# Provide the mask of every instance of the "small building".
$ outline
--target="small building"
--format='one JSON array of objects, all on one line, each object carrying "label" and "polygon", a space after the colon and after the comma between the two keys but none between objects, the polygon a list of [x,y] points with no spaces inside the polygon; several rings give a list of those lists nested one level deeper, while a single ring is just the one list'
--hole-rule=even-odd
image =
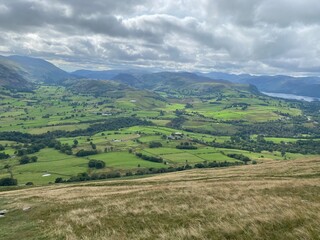
[{"label": "small building", "polygon": [[172,133],[172,134],[168,136],[168,139],[173,140],[180,140],[184,138],[184,134],[180,132],[174,132],[176,133]]}]

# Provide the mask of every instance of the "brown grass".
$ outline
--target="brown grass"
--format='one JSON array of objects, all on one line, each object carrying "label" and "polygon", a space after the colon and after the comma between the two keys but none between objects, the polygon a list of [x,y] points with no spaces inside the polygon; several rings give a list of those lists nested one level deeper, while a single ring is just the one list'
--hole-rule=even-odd
[{"label": "brown grass", "polygon": [[[177,173],[164,174],[142,179],[109,181],[67,185],[60,185],[4,192],[0,192],[0,204],[11,212],[4,218],[0,219],[0,239],[186,239],[320,239],[320,159],[307,159],[305,160],[264,162],[262,164],[221,169],[195,170]],[[26,206],[31,206],[30,210],[25,212],[20,209]]]}]

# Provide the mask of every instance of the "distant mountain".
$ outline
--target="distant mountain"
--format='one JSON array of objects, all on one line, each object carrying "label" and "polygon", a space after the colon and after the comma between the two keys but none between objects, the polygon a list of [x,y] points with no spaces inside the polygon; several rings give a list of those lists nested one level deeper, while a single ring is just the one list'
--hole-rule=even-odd
[{"label": "distant mountain", "polygon": [[214,80],[210,78],[187,72],[158,72],[160,73],[145,74],[141,75],[137,74],[120,74],[114,77],[113,81],[119,82],[140,89],[145,89],[155,91],[165,92],[170,93],[178,93],[191,96],[194,95],[199,95],[203,94],[208,95],[216,93],[221,93],[227,89],[231,89],[235,91],[240,91],[242,90],[251,92],[258,93],[257,89],[247,84],[235,84],[225,80]]},{"label": "distant mountain", "polygon": [[150,72],[142,70],[126,69],[128,70],[108,70],[100,71],[82,70],[78,70],[71,73],[76,76],[90,79],[101,80],[111,80],[116,76],[120,74],[145,74]]},{"label": "distant mountain", "polygon": [[251,84],[255,86],[261,91],[266,92],[283,93],[299,95],[313,97],[320,97],[320,77],[294,77],[282,75],[270,76],[256,76],[244,74],[240,75],[220,73],[215,72],[213,73],[196,73],[201,76],[214,77],[218,77],[219,79],[223,79],[231,81],[236,83],[240,83]]},{"label": "distant mountain", "polygon": [[64,82],[64,85],[69,89],[75,92],[79,93],[96,95],[97,96],[109,96],[113,92],[118,92],[123,91],[130,90],[130,87],[126,85],[119,83],[107,80],[103,80],[99,81],[90,79],[78,79],[76,80],[69,80]]},{"label": "distant mountain", "polygon": [[42,59],[23,56],[19,56],[15,55],[14,56],[10,56],[6,58],[8,59],[15,63],[26,72],[26,78],[33,82],[42,82],[50,84],[57,84],[61,83],[66,80],[72,78],[74,78],[74,76],[68,73],[57,67],[51,63]]},{"label": "distant mountain", "polygon": [[4,57],[0,57],[0,86],[1,86],[12,89],[21,90],[29,90],[31,89],[35,86],[31,83],[24,77],[26,73],[20,66]]},{"label": "distant mountain", "polygon": [[211,72],[207,73],[195,72],[197,75],[206,77],[214,79],[218,79],[227,80],[233,82],[239,82],[239,80],[252,77],[248,74],[243,74],[239,75],[226,73],[220,72]]}]

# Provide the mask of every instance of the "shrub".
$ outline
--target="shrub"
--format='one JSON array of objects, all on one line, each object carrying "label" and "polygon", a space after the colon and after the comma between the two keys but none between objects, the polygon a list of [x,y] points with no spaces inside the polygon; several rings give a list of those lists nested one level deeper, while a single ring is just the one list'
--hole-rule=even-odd
[{"label": "shrub", "polygon": [[30,159],[31,162],[37,162],[38,158],[37,156],[32,156]]},{"label": "shrub", "polygon": [[161,158],[152,156],[144,155],[141,153],[136,153],[136,156],[144,160],[150,161],[153,162],[163,163],[163,159]]},{"label": "shrub", "polygon": [[157,148],[162,147],[162,144],[159,142],[150,142],[149,145],[150,148]]},{"label": "shrub", "polygon": [[86,150],[82,149],[76,153],[77,158],[78,157],[82,157],[85,156],[94,155],[98,153],[97,150]]},{"label": "shrub", "polygon": [[7,159],[11,156],[5,153],[0,153],[0,160],[3,159]]},{"label": "shrub", "polygon": [[16,186],[18,184],[16,179],[10,178],[1,178],[0,181],[0,186]]},{"label": "shrub", "polygon": [[65,181],[60,177],[59,177],[55,179],[55,183],[61,183]]}]

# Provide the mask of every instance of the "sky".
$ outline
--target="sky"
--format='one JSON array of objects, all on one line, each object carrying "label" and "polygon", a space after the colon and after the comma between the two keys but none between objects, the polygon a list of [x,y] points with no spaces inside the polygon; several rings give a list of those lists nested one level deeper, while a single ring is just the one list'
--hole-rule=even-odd
[{"label": "sky", "polygon": [[178,71],[201,71],[205,72],[216,71],[232,73],[312,75],[320,75],[320,0],[153,0],[24,0],[0,0],[0,55],[14,55],[15,54],[43,58],[66,70],[85,69],[97,70],[127,68],[145,68]]}]

